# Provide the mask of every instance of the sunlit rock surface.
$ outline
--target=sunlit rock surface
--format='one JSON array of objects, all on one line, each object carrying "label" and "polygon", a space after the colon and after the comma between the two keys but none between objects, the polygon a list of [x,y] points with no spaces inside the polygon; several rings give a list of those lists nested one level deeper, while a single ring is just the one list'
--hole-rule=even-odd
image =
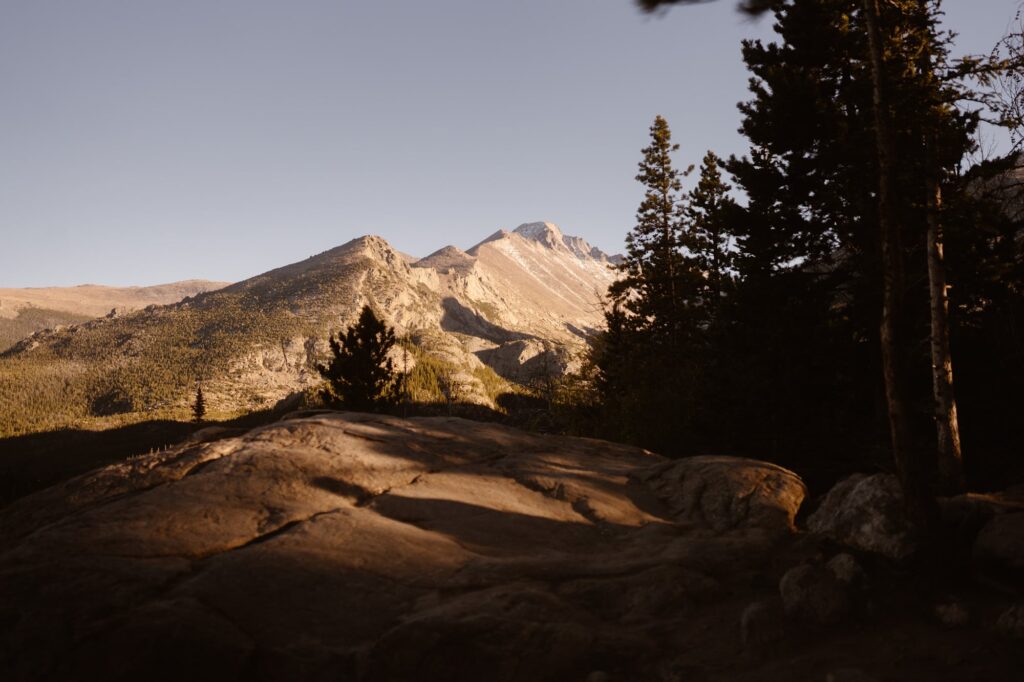
[{"label": "sunlit rock surface", "polygon": [[723,593],[723,585],[763,561],[765,554],[789,529],[804,492],[795,474],[751,460],[699,457],[683,469],[647,451],[600,441],[530,434],[495,425],[443,418],[402,419],[349,412],[303,415],[232,438],[196,443],[108,467],[21,500],[0,513],[0,667],[9,679],[80,679],[581,680],[598,671],[620,679],[661,679],[686,630],[681,625],[694,606]]},{"label": "sunlit rock surface", "polygon": [[642,479],[659,495],[678,520],[691,522],[722,531],[744,528],[758,528],[782,532],[795,530],[794,519],[807,492],[804,482],[795,473],[774,464],[755,460],[720,456],[702,456],[673,461],[651,469]]}]

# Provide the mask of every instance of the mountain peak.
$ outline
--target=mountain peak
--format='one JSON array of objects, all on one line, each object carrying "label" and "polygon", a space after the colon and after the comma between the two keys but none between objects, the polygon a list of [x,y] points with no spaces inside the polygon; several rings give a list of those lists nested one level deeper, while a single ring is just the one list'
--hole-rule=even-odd
[{"label": "mountain peak", "polygon": [[536,241],[550,248],[555,248],[563,244],[564,236],[556,224],[545,221],[537,222],[525,223],[515,228],[514,233],[530,240]]},{"label": "mountain peak", "polygon": [[465,271],[472,267],[475,258],[456,246],[448,245],[417,261],[413,266],[419,268],[432,268],[443,274],[447,274],[452,271]]},{"label": "mountain peak", "polygon": [[342,246],[328,252],[329,253],[340,250],[347,252],[361,252],[374,258],[389,264],[395,264],[401,262],[406,262],[406,258],[401,255],[386,239],[377,235],[367,234],[352,240]]},{"label": "mountain peak", "polygon": [[528,240],[536,242],[553,250],[568,251],[580,260],[594,260],[600,262],[608,262],[609,258],[605,253],[596,247],[591,246],[586,240],[579,236],[564,235],[556,224],[545,221],[522,224],[514,230],[514,234]]}]

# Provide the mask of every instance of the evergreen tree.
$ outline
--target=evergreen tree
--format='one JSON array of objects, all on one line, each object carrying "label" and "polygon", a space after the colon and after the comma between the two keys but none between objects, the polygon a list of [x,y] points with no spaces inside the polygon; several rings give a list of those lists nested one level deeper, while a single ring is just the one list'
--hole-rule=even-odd
[{"label": "evergreen tree", "polygon": [[671,155],[679,149],[671,140],[671,134],[667,121],[658,115],[650,129],[651,144],[642,150],[643,156],[636,179],[645,186],[645,196],[637,211],[635,225],[627,236],[625,261],[620,266],[623,276],[612,286],[611,295],[626,315],[625,322],[634,329],[643,329],[666,339],[675,339],[681,319],[681,311],[688,287],[693,287],[697,273],[692,260],[686,260],[683,248],[688,245],[682,222],[680,204],[681,180],[689,171],[681,172],[673,167]]},{"label": "evergreen tree", "polygon": [[[877,259],[878,227],[870,99],[863,54],[865,43],[862,31],[852,20],[855,3],[844,0],[786,2],[775,14],[776,43],[744,42],[743,56],[751,73],[751,100],[739,105],[744,117],[740,128],[752,144],[749,157],[729,160],[727,167],[748,201],[731,219],[738,249],[735,261],[739,279],[716,344],[723,364],[716,384],[728,386],[735,399],[726,404],[725,421],[744,424],[744,430],[733,430],[731,446],[754,455],[759,449],[796,465],[815,456],[823,441],[834,440],[854,453],[879,450],[877,378],[882,373],[878,363],[879,267]],[[853,367],[876,369],[855,372]]]},{"label": "evergreen tree", "polygon": [[606,428],[614,431],[608,436],[635,442],[671,455],[693,442],[685,437],[690,431],[699,407],[691,398],[701,381],[698,334],[704,314],[700,294],[704,281],[695,254],[694,233],[687,228],[681,200],[681,178],[690,172],[674,168],[671,154],[679,149],[672,141],[668,123],[658,115],[650,129],[650,144],[642,150],[643,156],[636,179],[645,186],[645,194],[636,214],[636,223],[627,237],[627,253],[620,269],[623,275],[610,289],[611,306],[606,316],[608,331],[594,358],[601,377],[598,388],[606,409]]},{"label": "evergreen tree", "polygon": [[728,292],[735,271],[732,228],[737,207],[729,195],[731,186],[724,181],[721,173],[722,161],[712,151],[708,151],[701,164],[698,183],[688,194],[685,211],[687,227],[691,234],[690,243],[697,267],[705,274],[704,303],[711,315],[720,305],[722,296]]},{"label": "evergreen tree", "polygon": [[357,322],[344,333],[328,338],[332,356],[328,364],[318,364],[317,369],[329,384],[322,390],[322,397],[329,403],[353,410],[372,411],[390,404],[392,389],[396,378],[392,360],[387,355],[396,342],[394,331],[378,318],[367,304],[362,310]]},{"label": "evergreen tree", "polygon": [[202,390],[201,385],[197,384],[196,392],[194,402],[192,407],[193,419],[194,423],[200,423],[204,420],[206,413],[206,408],[204,396]]},{"label": "evergreen tree", "polygon": [[[972,118],[949,106],[960,96],[957,83],[935,76],[948,70],[948,37],[937,31],[938,2],[888,2],[883,9],[853,0],[788,0],[774,10],[781,43],[767,46],[755,42],[744,45],[744,57],[755,76],[751,89],[755,99],[743,105],[743,130],[753,142],[751,158],[731,161],[729,168],[750,198],[741,244],[744,255],[746,275],[762,272],[765,281],[810,279],[809,285],[833,290],[832,303],[822,318],[844,327],[864,347],[860,353],[885,379],[892,450],[906,482],[927,480],[935,465],[935,441],[926,434],[935,412],[924,407],[930,401],[928,371],[935,358],[923,353],[922,330],[928,328],[931,296],[926,285],[934,265],[925,257],[935,222],[936,173],[949,178],[971,147]],[[944,326],[931,308],[931,339],[940,338]]]},{"label": "evergreen tree", "polygon": [[[940,31],[940,0],[765,0],[740,3],[750,12],[772,11],[779,40],[774,44],[744,43],[744,58],[753,74],[752,100],[741,105],[751,153],[726,165],[749,202],[732,224],[737,235],[739,280],[734,294],[723,299],[722,321],[710,329],[726,366],[712,369],[716,385],[726,385],[735,397],[721,418],[746,426],[733,432],[755,453],[768,442],[781,443],[783,452],[835,443],[860,453],[886,449],[901,477],[912,515],[927,524],[930,485],[953,491],[961,484],[958,433],[961,418],[969,440],[1010,451],[1009,442],[993,436],[1024,400],[998,400],[993,395],[1020,395],[1017,390],[992,390],[1024,374],[1019,354],[1009,353],[1024,306],[1020,273],[1020,201],[1015,182],[1007,179],[1016,159],[969,168],[977,116],[956,103],[987,104],[999,123],[1018,128],[1021,61],[1003,43],[991,58],[950,61],[951,35]],[[698,0],[638,0],[646,9]],[[970,93],[962,78],[973,75],[988,92]],[[953,355],[957,357],[957,400],[952,393]],[[992,191],[1002,208],[982,197]]]}]

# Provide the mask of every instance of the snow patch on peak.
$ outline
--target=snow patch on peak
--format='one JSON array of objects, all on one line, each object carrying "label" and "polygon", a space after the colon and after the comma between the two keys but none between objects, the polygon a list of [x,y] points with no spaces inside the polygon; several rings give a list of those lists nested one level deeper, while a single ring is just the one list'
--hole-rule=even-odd
[{"label": "snow patch on peak", "polygon": [[557,253],[559,258],[570,258],[587,263],[594,263],[606,267],[611,261],[609,256],[598,248],[591,245],[583,238],[564,234],[556,224],[546,221],[540,221],[521,224],[510,233],[504,230],[499,230],[465,252],[472,257],[478,257],[482,246],[492,243],[499,250],[510,253],[520,253],[523,246],[529,246],[529,250],[539,254],[546,250]]}]

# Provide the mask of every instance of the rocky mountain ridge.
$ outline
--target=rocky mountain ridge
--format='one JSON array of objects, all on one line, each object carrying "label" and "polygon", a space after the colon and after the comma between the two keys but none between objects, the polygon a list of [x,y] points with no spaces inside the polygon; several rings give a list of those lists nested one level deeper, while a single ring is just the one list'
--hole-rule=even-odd
[{"label": "rocky mountain ridge", "polygon": [[[327,336],[351,324],[364,304],[372,305],[408,344],[444,362],[457,376],[465,399],[493,406],[495,381],[526,381],[539,371],[564,370],[589,334],[602,326],[603,294],[616,275],[610,258],[580,238],[564,236],[552,223],[528,223],[511,232],[500,231],[466,251],[450,246],[419,260],[406,257],[380,237],[366,235],[312,257],[219,289],[186,297],[175,303],[95,320],[61,329],[36,332],[0,357],[0,404],[12,423],[0,423],[0,433],[37,430],[36,413],[49,411],[58,415],[49,426],[97,415],[181,410],[186,407],[199,380],[213,409],[238,410],[266,407],[320,382],[314,364],[325,355]],[[404,353],[398,367],[407,371],[416,364],[416,354]]]}]

